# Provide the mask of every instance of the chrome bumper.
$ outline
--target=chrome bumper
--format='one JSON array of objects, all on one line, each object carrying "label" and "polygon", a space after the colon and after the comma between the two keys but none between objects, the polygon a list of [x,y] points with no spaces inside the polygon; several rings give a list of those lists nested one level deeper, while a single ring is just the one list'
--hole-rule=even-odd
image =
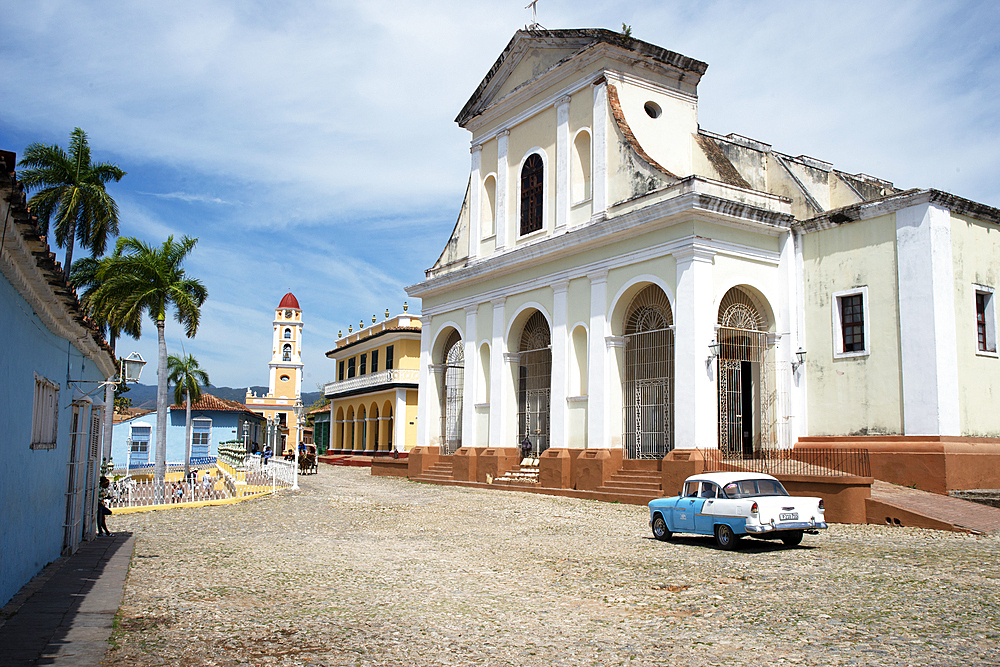
[{"label": "chrome bumper", "polygon": [[805,522],[785,522],[773,524],[753,525],[747,525],[745,528],[748,533],[758,533],[773,532],[791,530],[803,530],[826,529],[828,525],[824,522],[809,521]]}]

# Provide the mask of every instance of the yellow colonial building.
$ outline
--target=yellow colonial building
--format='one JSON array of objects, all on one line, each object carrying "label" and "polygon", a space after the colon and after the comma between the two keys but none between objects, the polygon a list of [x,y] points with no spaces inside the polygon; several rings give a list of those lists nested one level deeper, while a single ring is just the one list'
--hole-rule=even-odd
[{"label": "yellow colonial building", "polygon": [[331,430],[329,454],[377,455],[408,451],[417,443],[417,403],[419,371],[421,326],[419,319],[406,313],[404,305],[404,313],[391,318],[387,309],[385,321],[377,322],[374,316],[371,325],[354,332],[352,326],[346,336],[339,337],[335,348],[325,354],[335,362],[336,381],[326,384],[323,394],[330,399]]},{"label": "yellow colonial building", "polygon": [[300,441],[299,428],[295,412],[296,403],[300,401],[303,368],[302,355],[302,311],[296,298],[290,291],[281,300],[275,311],[273,326],[272,358],[269,364],[269,375],[268,394],[259,397],[248,387],[244,405],[267,419],[269,440],[273,440],[272,449],[277,456],[286,451],[294,451],[293,447]]}]

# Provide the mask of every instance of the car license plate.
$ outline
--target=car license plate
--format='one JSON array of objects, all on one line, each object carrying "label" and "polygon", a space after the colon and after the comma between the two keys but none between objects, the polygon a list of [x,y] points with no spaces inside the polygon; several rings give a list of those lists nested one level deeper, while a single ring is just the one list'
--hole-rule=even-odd
[{"label": "car license plate", "polygon": [[798,520],[798,513],[779,513],[779,520],[783,521],[792,520]]}]

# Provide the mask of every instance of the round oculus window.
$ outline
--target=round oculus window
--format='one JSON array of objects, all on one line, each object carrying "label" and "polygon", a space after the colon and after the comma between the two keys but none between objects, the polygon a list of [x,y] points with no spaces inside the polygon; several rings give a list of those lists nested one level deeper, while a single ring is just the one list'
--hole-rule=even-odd
[{"label": "round oculus window", "polygon": [[290,377],[287,375],[283,375],[279,378],[282,382],[286,382],[289,381]]},{"label": "round oculus window", "polygon": [[662,111],[661,107],[653,101],[647,101],[644,105],[644,109],[648,116],[654,119],[658,118],[661,115]]}]

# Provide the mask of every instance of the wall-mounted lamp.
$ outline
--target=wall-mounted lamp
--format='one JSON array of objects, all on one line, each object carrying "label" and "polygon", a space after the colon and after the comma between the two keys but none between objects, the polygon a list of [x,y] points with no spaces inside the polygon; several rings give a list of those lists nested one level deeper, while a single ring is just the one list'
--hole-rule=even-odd
[{"label": "wall-mounted lamp", "polygon": [[142,369],[146,363],[138,352],[133,352],[121,361],[122,368],[121,375],[125,382],[138,382]]},{"label": "wall-mounted lamp", "polygon": [[118,384],[124,384],[130,382],[136,383],[139,379],[143,366],[147,363],[138,352],[133,352],[127,357],[120,360],[120,371],[117,377],[105,381],[87,380],[68,380],[68,383],[79,384],[96,382],[98,387],[83,396],[88,397],[96,392],[102,387],[109,385],[117,387]]},{"label": "wall-mounted lamp", "polygon": [[799,367],[805,363],[806,357],[806,351],[800,347],[795,354],[796,359],[792,361],[792,367],[793,373],[797,371]]},{"label": "wall-mounted lamp", "polygon": [[714,341],[709,344],[709,353],[708,361],[711,361],[719,356],[721,347],[721,345],[718,341]]}]

